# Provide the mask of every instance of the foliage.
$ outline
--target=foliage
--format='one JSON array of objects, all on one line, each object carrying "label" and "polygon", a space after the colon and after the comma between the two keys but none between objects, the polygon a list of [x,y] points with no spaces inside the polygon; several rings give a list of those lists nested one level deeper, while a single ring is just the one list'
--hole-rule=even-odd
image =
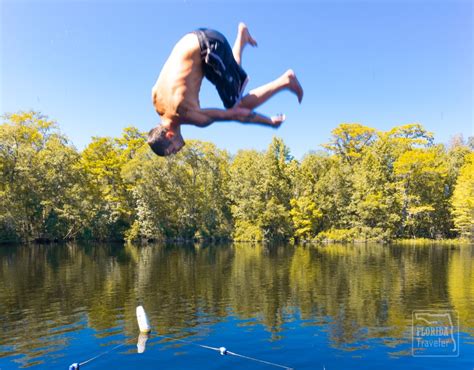
[{"label": "foliage", "polygon": [[43,239],[60,239],[74,235],[77,231],[78,225],[70,220],[71,214],[75,213],[80,205],[80,199],[74,191],[76,184],[80,183],[81,173],[75,169],[80,156],[76,151],[58,131],[56,123],[35,112],[20,112],[4,117],[5,121],[0,127],[0,171],[2,175],[0,182],[0,228],[1,232],[0,240],[21,240],[25,241]]},{"label": "foliage", "polygon": [[433,135],[417,123],[395,127],[385,132],[358,124],[342,124],[333,130],[326,150],[308,153],[301,161],[294,160],[282,139],[274,138],[266,151],[242,150],[233,157],[211,143],[190,140],[181,152],[172,157],[162,158],[153,154],[145,143],[145,135],[133,127],[125,128],[120,138],[94,137],[84,150],[78,151],[59,130],[57,124],[35,111],[5,115],[0,132],[0,241],[58,240],[86,238],[98,240],[203,239],[233,239],[239,241],[282,241],[291,239],[347,242],[352,241],[387,241],[398,238],[427,238],[431,240],[456,236],[473,237],[474,181],[472,137],[466,145],[462,136],[455,136],[449,145],[434,144]]},{"label": "foliage", "polygon": [[292,208],[290,212],[295,229],[294,234],[296,238],[309,239],[316,234],[318,227],[323,215],[321,211],[317,207],[315,201],[306,195],[301,197],[291,199],[291,204]]},{"label": "foliage", "polygon": [[470,152],[466,157],[465,162],[460,171],[456,184],[452,199],[452,213],[456,230],[464,237],[474,237],[474,153]]},{"label": "foliage", "polygon": [[227,152],[217,149],[213,144],[194,141],[189,141],[185,148],[176,156],[164,158],[155,156],[145,145],[139,152],[137,156],[126,165],[122,173],[128,184],[128,188],[134,199],[136,219],[133,225],[133,233],[128,235],[129,239],[143,238],[148,239],[173,238],[229,238],[232,223],[228,197],[229,168],[229,157]]},{"label": "foliage", "polygon": [[281,139],[274,138],[266,153],[259,153],[255,151],[240,151],[233,160],[230,170],[230,197],[232,204],[231,208],[233,217],[235,221],[234,239],[239,241],[256,240],[282,240],[289,239],[292,234],[292,226],[289,212],[292,187],[290,173],[290,163],[292,159],[287,148]]},{"label": "foliage", "polygon": [[337,155],[341,157],[350,164],[354,163],[357,159],[361,158],[365,150],[375,138],[376,134],[376,130],[357,123],[348,124],[344,122],[332,131],[332,137],[331,142],[323,146],[332,151]]}]

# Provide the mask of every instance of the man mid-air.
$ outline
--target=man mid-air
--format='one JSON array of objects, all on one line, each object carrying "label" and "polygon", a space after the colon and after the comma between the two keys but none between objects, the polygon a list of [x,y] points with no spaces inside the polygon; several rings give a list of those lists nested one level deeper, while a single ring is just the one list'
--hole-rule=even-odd
[{"label": "man mid-air", "polygon": [[[248,78],[241,66],[243,48],[248,44],[256,46],[256,42],[250,34],[246,25],[240,22],[236,39],[232,49],[224,36],[215,30],[199,29],[186,35],[175,45],[160,74],[152,90],[152,98],[156,111],[161,117],[161,123],[148,133],[148,144],[157,155],[164,156],[176,153],[185,145],[181,135],[180,124],[188,124],[204,127],[218,121],[235,121],[267,125],[273,127],[278,127],[285,119],[284,114],[268,117],[252,111],[281,90],[287,89],[295,93],[300,104],[303,96],[303,90],[294,73],[291,69],[273,81],[250,91],[247,95],[241,97]],[[204,75],[215,86],[226,109],[201,109],[199,102],[199,92]]]}]

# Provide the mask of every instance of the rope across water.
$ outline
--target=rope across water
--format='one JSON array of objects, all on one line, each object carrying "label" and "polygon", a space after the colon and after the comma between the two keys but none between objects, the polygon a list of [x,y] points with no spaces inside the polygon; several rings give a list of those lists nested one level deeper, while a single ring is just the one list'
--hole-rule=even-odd
[{"label": "rope across water", "polygon": [[222,355],[229,355],[261,363],[289,370],[293,370],[293,368],[286,366],[259,359],[243,355],[228,350],[224,347],[213,347],[192,342],[167,336],[157,335],[159,337],[174,340],[172,341],[177,341],[185,343],[185,344],[197,346],[206,349],[217,351]]},{"label": "rope across water", "polygon": [[[186,340],[163,335],[156,334],[153,336],[159,339],[166,339],[171,341],[180,342],[185,344],[199,347],[205,349],[216,351],[223,355],[228,355],[238,357],[243,359],[289,370],[293,370],[293,368],[283,365],[267,361],[233,352],[228,350],[224,347],[214,347],[201,344]],[[132,338],[120,344],[89,359],[79,363],[74,363],[69,366],[69,370],[78,370],[83,366],[118,349],[125,346],[136,339]],[[146,333],[150,331],[150,325],[143,309],[140,305],[137,309],[137,317],[140,329],[146,329]]]}]

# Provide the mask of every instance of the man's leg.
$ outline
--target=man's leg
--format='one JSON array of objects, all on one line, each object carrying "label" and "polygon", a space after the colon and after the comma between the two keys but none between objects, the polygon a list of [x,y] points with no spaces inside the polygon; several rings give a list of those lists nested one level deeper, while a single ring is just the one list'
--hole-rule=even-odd
[{"label": "man's leg", "polygon": [[297,96],[300,103],[303,97],[303,90],[294,72],[290,69],[273,81],[250,91],[247,95],[242,98],[238,105],[240,107],[253,110],[265,102],[275,94],[283,90],[290,90]]},{"label": "man's leg", "polygon": [[247,43],[253,46],[257,46],[256,42],[251,36],[246,25],[244,23],[240,23],[238,27],[238,31],[237,35],[232,51],[234,58],[239,65],[241,65],[242,53],[243,49]]}]

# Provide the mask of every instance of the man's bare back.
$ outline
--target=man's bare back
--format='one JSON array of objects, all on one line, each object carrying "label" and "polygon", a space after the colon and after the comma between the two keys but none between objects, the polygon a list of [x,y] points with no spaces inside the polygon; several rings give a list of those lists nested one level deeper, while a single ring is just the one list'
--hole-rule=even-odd
[{"label": "man's bare back", "polygon": [[180,124],[180,112],[186,111],[192,109],[199,110],[199,93],[204,75],[202,70],[201,53],[199,42],[195,34],[187,34],[175,45],[158,78],[152,90],[152,95],[153,103],[158,114],[176,124]]},{"label": "man's bare back", "polygon": [[[277,127],[286,119],[283,114],[272,117],[268,117],[252,111],[279,91],[287,89],[296,94],[301,103],[303,91],[293,71],[289,70],[274,81],[250,91],[249,94],[236,100],[235,94],[228,101],[226,93],[230,90],[232,93],[242,93],[244,83],[238,79],[247,76],[241,67],[242,51],[246,44],[256,46],[256,41],[251,37],[247,27],[242,22],[239,26],[237,37],[233,48],[231,49],[224,37],[216,31],[204,29],[198,37],[198,31],[186,35],[178,41],[167,60],[152,90],[152,98],[155,109],[161,117],[161,124],[154,129],[150,131],[148,143],[155,152],[160,155],[167,155],[175,153],[181,149],[184,144],[180,129],[181,124],[190,124],[203,127],[217,121],[237,121]],[[208,78],[216,87],[227,109],[201,109],[199,101],[199,92],[204,77]],[[218,73],[211,75],[209,71],[210,62],[208,57],[219,48],[221,55],[214,56],[217,60],[212,67],[211,73]],[[204,39],[206,30],[211,35],[219,35],[219,39],[213,44],[209,44],[208,40]],[[234,87],[242,90],[233,92]],[[229,86],[229,81],[234,81]]]}]

